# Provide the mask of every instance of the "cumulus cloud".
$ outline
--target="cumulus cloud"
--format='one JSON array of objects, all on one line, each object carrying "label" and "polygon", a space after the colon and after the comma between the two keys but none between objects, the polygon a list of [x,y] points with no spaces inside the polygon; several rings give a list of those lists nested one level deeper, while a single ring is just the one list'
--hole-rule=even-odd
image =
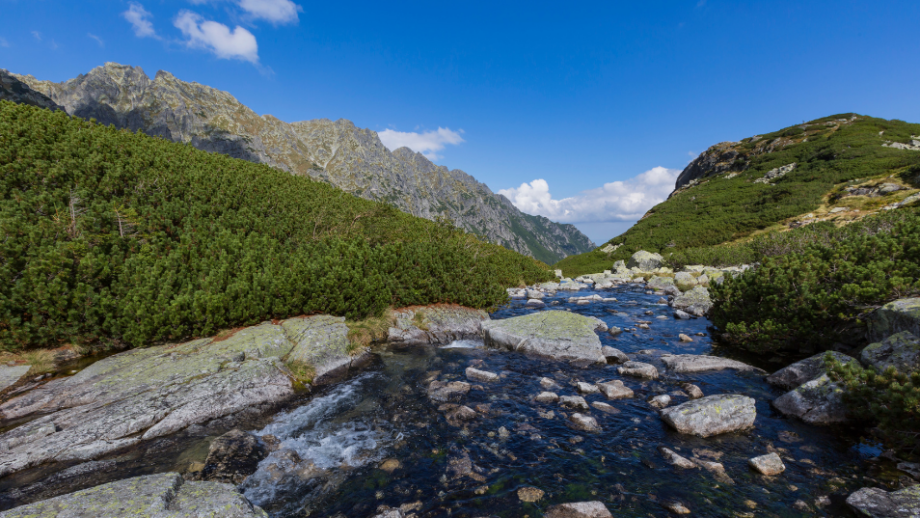
[{"label": "cumulus cloud", "polygon": [[214,21],[204,20],[201,16],[189,11],[181,11],[174,21],[174,25],[182,32],[186,39],[186,44],[190,47],[207,49],[222,59],[239,59],[258,64],[258,46],[255,36],[247,30],[239,26],[232,30],[227,26]]},{"label": "cumulus cloud", "polygon": [[91,33],[87,33],[87,36],[92,39],[96,41],[100,47],[104,48],[105,46],[103,39],[98,36]]},{"label": "cumulus cloud", "polygon": [[275,24],[283,24],[296,23],[298,20],[298,13],[302,11],[302,7],[290,0],[239,0],[239,7],[245,11],[254,18],[268,21]]},{"label": "cumulus cloud", "polygon": [[137,37],[157,37],[151,20],[152,14],[144,9],[142,5],[136,2],[130,2],[128,10],[122,13],[122,17],[126,19],[132,26],[134,32]]},{"label": "cumulus cloud", "polygon": [[388,149],[393,150],[406,146],[414,151],[422,153],[430,160],[436,160],[444,157],[436,153],[445,148],[448,144],[455,145],[465,142],[461,135],[465,132],[461,129],[456,132],[449,129],[439,127],[436,131],[432,130],[421,132],[404,132],[388,129],[378,133],[379,138]]},{"label": "cumulus cloud", "polygon": [[553,199],[548,183],[543,179],[538,179],[515,188],[499,190],[498,193],[507,197],[517,208],[526,213],[534,215],[541,215],[556,221],[567,223],[592,222],[635,221],[653,206],[664,201],[673,189],[679,170],[656,167],[628,180],[606,183],[601,187],[581,192],[576,196],[560,199]]}]

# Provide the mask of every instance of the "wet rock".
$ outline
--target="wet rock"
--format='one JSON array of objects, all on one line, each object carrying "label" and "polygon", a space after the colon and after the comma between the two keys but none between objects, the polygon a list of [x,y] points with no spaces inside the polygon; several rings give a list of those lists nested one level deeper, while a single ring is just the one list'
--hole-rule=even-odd
[{"label": "wet rock", "polygon": [[635,268],[642,271],[648,272],[659,268],[663,259],[661,255],[641,250],[632,255],[626,265],[627,268],[631,269]]},{"label": "wet rock", "polygon": [[704,395],[701,389],[697,386],[693,384],[688,383],[684,383],[680,385],[683,390],[687,393],[690,399],[698,399],[703,397]]},{"label": "wet rock", "polygon": [[212,441],[203,469],[189,479],[196,480],[202,480],[228,483],[239,485],[251,474],[255,472],[260,461],[268,455],[267,447],[253,434],[239,430],[232,430]]},{"label": "wet rock", "polygon": [[538,290],[532,289],[527,289],[526,294],[527,298],[532,299],[541,299],[545,297],[544,293]]},{"label": "wet rock", "polygon": [[670,464],[683,469],[689,469],[696,468],[699,466],[692,461],[686,458],[681,456],[669,448],[663,447],[659,447],[659,451],[667,462]]},{"label": "wet rock", "polygon": [[397,459],[391,458],[383,461],[379,467],[382,470],[388,472],[386,473],[391,473],[402,467],[401,462]]},{"label": "wet rock", "polygon": [[680,405],[662,410],[661,416],[664,422],[679,432],[704,437],[746,429],[752,427],[756,416],[755,401],[749,397],[737,395],[714,395],[686,402]]},{"label": "wet rock", "polygon": [[605,395],[608,400],[614,400],[627,398],[631,398],[634,396],[634,392],[629,388],[624,385],[622,381],[618,380],[616,380],[609,382],[596,384],[597,388]]},{"label": "wet rock", "polygon": [[472,462],[467,451],[462,452],[448,459],[447,475],[450,480],[456,480],[464,477],[468,477],[478,482],[483,482],[487,479],[482,474],[484,470]]},{"label": "wet rock", "polygon": [[451,304],[440,304],[431,306],[413,307],[393,310],[394,324],[388,331],[388,341],[392,343],[398,343],[410,345],[430,344],[435,345],[447,345],[457,340],[470,339],[479,339],[481,335],[482,323],[490,320],[488,314],[484,311]]},{"label": "wet rock", "polygon": [[579,393],[584,394],[595,394],[599,392],[599,389],[593,384],[582,382],[577,382],[576,385],[576,389]]},{"label": "wet rock", "polygon": [[459,402],[470,391],[471,385],[465,382],[456,381],[450,382],[438,381],[434,381],[429,384],[427,391],[427,395],[430,400],[443,403],[450,402]]},{"label": "wet rock", "polygon": [[569,424],[573,429],[594,433],[600,432],[601,428],[593,417],[574,412],[569,419]]},{"label": "wet rock", "polygon": [[613,518],[611,514],[607,509],[602,502],[596,501],[582,502],[561,504],[550,507],[546,512],[544,518]]},{"label": "wet rock", "polygon": [[538,402],[547,404],[548,403],[554,403],[558,401],[560,397],[556,394],[551,392],[542,392],[533,399]]},{"label": "wet rock", "polygon": [[601,343],[595,329],[606,329],[606,324],[596,318],[588,317],[565,311],[544,311],[523,316],[483,322],[482,327],[486,346],[491,347],[540,355],[562,360],[584,360],[602,363],[606,362],[601,352]]},{"label": "wet rock", "polygon": [[693,339],[687,335],[680,332],[679,337],[680,342],[693,342]]},{"label": "wet rock", "polygon": [[4,518],[124,518],[129,516],[139,518],[179,518],[200,517],[243,518],[268,517],[266,513],[246,500],[232,485],[216,482],[199,482],[185,481],[177,472],[131,478],[98,486],[48,500],[16,508],[0,514]]},{"label": "wet rock", "polygon": [[785,466],[777,453],[773,452],[765,455],[752,458],[748,461],[750,467],[761,474],[771,476],[780,474],[785,470]]},{"label": "wet rock", "polygon": [[449,424],[456,427],[462,425],[462,423],[476,419],[478,416],[477,412],[468,406],[458,405],[457,407],[445,413],[445,417]]},{"label": "wet rock", "polygon": [[546,305],[545,304],[542,300],[538,299],[531,299],[527,300],[526,305],[530,307],[543,307]]},{"label": "wet rock", "polygon": [[675,298],[672,304],[674,308],[699,317],[705,316],[710,311],[712,304],[709,293],[707,288],[697,286],[690,290],[683,293]]},{"label": "wet rock", "polygon": [[622,328],[615,326],[613,326],[608,329],[608,333],[612,336],[619,336],[623,332]]},{"label": "wet rock", "polygon": [[608,363],[624,363],[630,360],[627,355],[621,351],[615,348],[608,346],[604,346],[602,349],[602,353],[606,358]]},{"label": "wet rock", "polygon": [[771,384],[789,390],[815,379],[826,373],[826,367],[825,356],[830,355],[836,360],[842,363],[847,363],[857,361],[851,357],[838,352],[831,351],[831,352],[820,353],[808,358],[794,363],[766,377],[766,381]]},{"label": "wet rock", "polygon": [[651,406],[655,408],[662,409],[666,407],[670,404],[671,400],[671,396],[664,394],[666,395],[661,395],[655,396],[648,400],[648,402]]},{"label": "wet rock", "polygon": [[372,518],[406,518],[406,516],[401,509],[389,509],[378,513]]},{"label": "wet rock", "polygon": [[695,458],[694,461],[701,467],[713,475],[718,482],[731,485],[735,482],[728,476],[723,464],[703,459]]},{"label": "wet rock", "polygon": [[897,300],[886,304],[872,313],[868,319],[868,337],[871,342],[880,342],[888,337],[903,331],[909,331],[920,338],[920,298],[910,298]]},{"label": "wet rock", "polygon": [[468,379],[473,380],[485,382],[494,382],[499,380],[500,378],[498,374],[491,372],[477,369],[473,367],[469,367],[465,370],[465,374]]},{"label": "wet rock", "polygon": [[674,372],[683,374],[730,369],[743,372],[763,372],[762,370],[738,361],[720,357],[703,355],[663,355],[661,359],[664,362],[668,369]]},{"label": "wet rock", "polygon": [[531,487],[523,487],[517,490],[517,495],[520,501],[530,503],[538,502],[542,499],[545,493],[541,490],[537,488]]},{"label": "wet rock", "polygon": [[596,401],[591,403],[591,406],[596,409],[609,414],[618,414],[621,412],[611,405],[601,402]]},{"label": "wet rock", "polygon": [[239,331],[223,340],[202,339],[182,344],[134,349],[100,360],[71,377],[55,380],[0,405],[0,414],[6,419],[25,417],[37,413],[47,414],[0,435],[0,476],[51,461],[87,461],[146,440],[168,435],[192,425],[260,408],[268,409],[293,397],[296,392],[290,374],[279,359],[289,353],[293,346],[280,325],[264,324]]},{"label": "wet rock", "polygon": [[0,390],[3,390],[19,381],[22,377],[26,375],[30,369],[30,365],[12,366],[4,365],[0,367]]},{"label": "wet rock", "polygon": [[915,518],[920,515],[920,486],[913,486],[899,491],[889,492],[876,488],[863,488],[853,493],[846,499],[846,503],[860,516],[875,518]]},{"label": "wet rock", "polygon": [[675,318],[679,320],[688,320],[692,318],[692,316],[684,311],[680,310],[675,310],[674,315]]},{"label": "wet rock", "polygon": [[562,396],[559,400],[560,405],[565,408],[576,410],[581,410],[586,411],[590,409],[586,401],[582,397],[578,396]]},{"label": "wet rock", "polygon": [[810,424],[823,425],[846,422],[848,418],[845,405],[842,398],[843,389],[825,374],[804,384],[776,399],[772,403],[775,408],[785,415],[797,417]]},{"label": "wet rock", "polygon": [[543,377],[540,381],[540,385],[545,389],[553,389],[558,390],[562,388],[557,382],[547,377]]},{"label": "wet rock", "polygon": [[909,331],[903,331],[887,338],[881,342],[868,345],[861,353],[860,360],[866,367],[872,367],[879,372],[883,372],[890,367],[894,367],[899,373],[911,373],[920,369],[920,339]]},{"label": "wet rock", "polygon": [[680,502],[669,502],[664,505],[665,508],[672,512],[676,514],[689,514],[692,512]]},{"label": "wet rock", "polygon": [[653,365],[645,363],[632,361],[628,361],[617,369],[619,374],[631,376],[646,379],[657,379],[659,374],[657,368]]}]

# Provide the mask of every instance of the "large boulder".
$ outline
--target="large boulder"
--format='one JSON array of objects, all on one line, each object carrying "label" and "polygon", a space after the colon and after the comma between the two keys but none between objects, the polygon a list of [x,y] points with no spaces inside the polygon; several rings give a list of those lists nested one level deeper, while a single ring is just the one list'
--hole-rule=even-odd
[{"label": "large boulder", "polygon": [[627,268],[632,269],[634,268],[646,272],[654,270],[660,267],[663,259],[661,255],[641,250],[632,255],[626,265]]},{"label": "large boulder", "polygon": [[282,326],[269,323],[237,331],[229,336],[196,340],[190,342],[131,350],[100,360],[73,376],[55,380],[0,405],[0,419],[16,419],[40,416],[0,435],[0,477],[48,462],[88,461],[143,441],[172,434],[189,426],[239,413],[271,409],[295,395],[295,382],[281,360],[293,347]]},{"label": "large boulder", "polygon": [[612,515],[602,502],[596,501],[585,502],[569,503],[556,505],[549,508],[544,515],[545,518],[612,518]]},{"label": "large boulder", "polygon": [[106,484],[24,506],[0,513],[1,518],[219,518],[268,518],[267,513],[252,504],[231,485],[218,482],[200,482],[186,481],[178,473],[167,473],[132,478]]},{"label": "large boulder", "polygon": [[860,360],[865,366],[871,367],[880,372],[884,371],[889,367],[894,367],[899,373],[911,373],[920,369],[920,339],[909,331],[903,331],[885,339],[880,343],[872,343],[861,352]]},{"label": "large boulder", "polygon": [[662,360],[668,369],[676,373],[693,373],[731,369],[742,372],[763,372],[762,370],[742,362],[721,357],[702,355],[663,355]]},{"label": "large boulder", "polygon": [[827,367],[825,358],[829,355],[838,362],[845,363],[855,362],[856,360],[851,357],[838,352],[831,351],[820,353],[808,358],[794,363],[784,368],[779,370],[766,378],[766,382],[784,389],[790,390],[819,377],[827,372]]},{"label": "large boulder", "polygon": [[469,339],[477,339],[481,337],[482,323],[489,320],[489,315],[485,311],[456,305],[445,305],[419,306],[399,309],[393,312],[394,323],[388,332],[388,342],[412,345],[433,344],[431,345],[447,345],[456,340]]},{"label": "large boulder", "polygon": [[674,277],[674,282],[677,287],[682,291],[686,291],[690,290],[695,287],[699,284],[696,277],[691,274],[687,272],[678,272]]},{"label": "large boulder", "polygon": [[588,317],[565,311],[545,311],[512,318],[486,321],[481,324],[486,347],[503,349],[539,355],[567,361],[584,360],[601,363],[606,363],[600,340],[595,330],[606,329],[606,324],[594,317]]},{"label": "large boulder", "polygon": [[675,286],[674,278],[670,277],[665,277],[655,276],[648,280],[647,286],[649,289],[658,290],[663,290],[669,287]]},{"label": "large boulder", "polygon": [[848,419],[845,405],[842,398],[843,394],[843,389],[829,378],[826,373],[802,385],[778,398],[773,401],[773,406],[785,415],[797,417],[808,423],[818,425],[826,425],[846,422]]},{"label": "large boulder", "polygon": [[876,488],[863,488],[853,493],[846,499],[846,503],[855,511],[858,516],[874,518],[917,518],[920,514],[920,485],[915,485],[898,491],[889,492]]},{"label": "large boulder", "polygon": [[738,395],[714,395],[686,402],[680,405],[662,410],[661,416],[665,423],[681,433],[704,437],[746,429],[752,427],[756,417],[755,400],[749,397]]},{"label": "large boulder", "polygon": [[285,358],[285,362],[290,369],[302,379],[314,384],[323,384],[334,379],[349,369],[355,359],[352,355],[345,318],[326,315],[318,315],[300,318],[293,318],[283,322],[282,327],[294,346],[290,353]]},{"label": "large boulder", "polygon": [[700,286],[696,286],[690,290],[683,293],[675,298],[672,304],[673,308],[684,311],[690,314],[701,317],[706,315],[710,311],[712,304],[708,289]]},{"label": "large boulder", "polygon": [[910,298],[897,300],[884,305],[871,314],[868,320],[868,337],[870,342],[880,342],[888,337],[903,331],[909,331],[916,336],[920,336],[920,298]]}]

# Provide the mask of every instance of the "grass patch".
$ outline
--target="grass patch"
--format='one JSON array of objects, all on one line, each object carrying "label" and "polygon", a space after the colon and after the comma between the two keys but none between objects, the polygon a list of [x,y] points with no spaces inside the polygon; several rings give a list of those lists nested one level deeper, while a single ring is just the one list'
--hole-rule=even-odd
[{"label": "grass patch", "polygon": [[394,321],[392,314],[392,309],[387,309],[382,316],[376,317],[371,317],[359,320],[347,321],[349,346],[347,350],[350,355],[355,355],[361,352],[373,344],[386,341],[388,335],[388,331]]}]

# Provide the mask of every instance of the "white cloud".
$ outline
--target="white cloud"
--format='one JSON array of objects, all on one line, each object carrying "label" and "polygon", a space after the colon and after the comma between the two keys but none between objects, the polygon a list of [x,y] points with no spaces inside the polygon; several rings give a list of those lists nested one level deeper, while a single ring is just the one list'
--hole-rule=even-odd
[{"label": "white cloud", "polygon": [[128,10],[121,14],[132,26],[137,37],[157,37],[156,33],[151,22],[152,14],[144,9],[142,5],[136,2],[130,2]]},{"label": "white cloud", "polygon": [[200,16],[189,11],[181,11],[173,23],[186,37],[186,43],[189,47],[202,48],[209,50],[220,58],[227,59],[239,59],[258,64],[258,46],[255,36],[247,30],[239,26],[232,30],[227,26],[217,22],[205,20]]},{"label": "white cloud", "polygon": [[31,33],[36,40],[38,41],[42,41],[42,34],[38,31],[32,31]]},{"label": "white cloud", "polygon": [[538,179],[515,188],[499,190],[498,193],[504,195],[519,209],[528,214],[541,215],[556,221],[567,223],[591,222],[633,221],[638,219],[653,206],[664,201],[672,191],[680,170],[656,167],[628,180],[606,183],[601,187],[585,191],[575,196],[557,200],[552,198],[548,183],[543,179]]},{"label": "white cloud", "polygon": [[436,160],[442,158],[437,152],[443,150],[447,144],[455,145],[465,142],[461,135],[463,130],[456,132],[449,129],[440,127],[435,131],[431,130],[423,132],[401,132],[389,129],[377,133],[384,145],[391,151],[401,147],[405,147],[424,154],[430,160]]},{"label": "white cloud", "polygon": [[87,33],[88,37],[94,40],[98,43],[100,47],[104,48],[105,44],[102,38],[91,33]]},{"label": "white cloud", "polygon": [[275,24],[281,24],[296,23],[298,20],[298,12],[302,11],[302,7],[290,0],[239,0],[239,6],[248,13],[255,19],[262,19]]},{"label": "white cloud", "polygon": [[2,37],[0,37],[0,47],[8,48],[10,45],[6,39]]}]

